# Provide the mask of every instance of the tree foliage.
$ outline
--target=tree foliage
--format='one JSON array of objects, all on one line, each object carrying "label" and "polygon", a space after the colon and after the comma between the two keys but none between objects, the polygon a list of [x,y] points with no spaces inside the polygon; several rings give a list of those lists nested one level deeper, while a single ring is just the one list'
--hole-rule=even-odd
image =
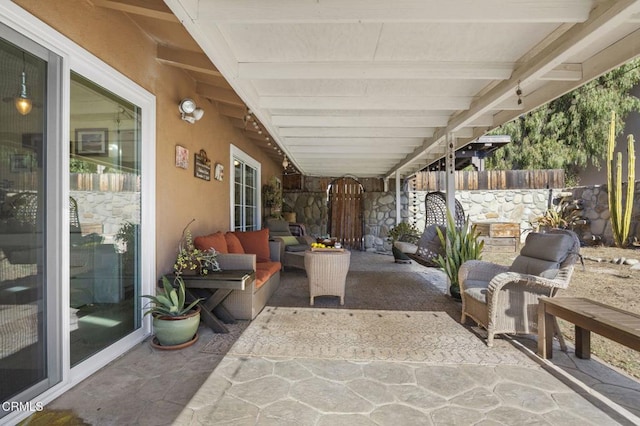
[{"label": "tree foliage", "polygon": [[628,92],[640,82],[640,60],[634,60],[518,118],[495,129],[491,134],[505,134],[511,136],[512,142],[498,150],[487,161],[487,169],[564,169],[566,176],[570,179],[586,166],[592,165],[600,169],[606,156],[608,131],[612,111],[616,111],[618,134],[624,129],[625,120],[630,111],[640,111],[640,100]]}]

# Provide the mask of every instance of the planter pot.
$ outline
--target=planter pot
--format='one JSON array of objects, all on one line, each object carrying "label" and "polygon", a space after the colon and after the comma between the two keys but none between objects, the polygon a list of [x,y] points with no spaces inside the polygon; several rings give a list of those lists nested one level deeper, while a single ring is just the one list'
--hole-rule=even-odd
[{"label": "planter pot", "polygon": [[457,286],[450,286],[449,291],[452,298],[456,300],[461,300],[460,287],[456,285]]},{"label": "planter pot", "polygon": [[392,246],[392,253],[394,257],[396,263],[406,264],[410,264],[411,263],[411,259],[404,253],[394,246]]},{"label": "planter pot", "polygon": [[200,321],[200,307],[196,306],[193,311],[186,315],[177,317],[153,317],[153,325],[157,341],[162,346],[173,346],[182,344],[194,340]]},{"label": "planter pot", "polygon": [[160,350],[176,350],[185,348],[191,346],[198,340],[199,336],[196,332],[196,335],[189,341],[181,344],[175,345],[166,346],[164,345],[160,345],[158,341],[156,336],[153,337],[150,343],[153,348]]}]

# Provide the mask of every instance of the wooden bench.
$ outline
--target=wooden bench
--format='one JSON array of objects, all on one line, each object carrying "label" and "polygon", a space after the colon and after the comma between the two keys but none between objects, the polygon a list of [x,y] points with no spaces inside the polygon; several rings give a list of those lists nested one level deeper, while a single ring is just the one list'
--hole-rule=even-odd
[{"label": "wooden bench", "polygon": [[545,359],[552,358],[552,341],[554,333],[554,316],[575,324],[575,353],[578,358],[585,359],[590,359],[590,331],[633,349],[640,351],[640,315],[603,304],[586,298],[560,297],[553,298],[543,297],[539,299],[538,314],[538,351],[540,356]]}]

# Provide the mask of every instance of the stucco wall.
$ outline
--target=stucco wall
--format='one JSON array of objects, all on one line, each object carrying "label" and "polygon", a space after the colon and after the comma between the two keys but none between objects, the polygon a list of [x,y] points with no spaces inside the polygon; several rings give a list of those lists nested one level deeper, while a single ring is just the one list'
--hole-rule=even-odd
[{"label": "stucco wall", "polygon": [[[161,274],[170,269],[182,230],[193,217],[197,221],[190,227],[195,235],[220,230],[228,230],[230,223],[230,197],[229,174],[232,167],[229,160],[231,143],[262,163],[262,181],[266,182],[272,176],[281,176],[281,167],[270,159],[238,130],[231,125],[226,117],[221,116],[215,104],[196,95],[195,81],[185,72],[177,68],[162,64],[156,60],[156,44],[136,26],[132,20],[120,12],[94,6],[85,0],[45,1],[39,0],[17,0],[18,4],[104,61],[156,96],[156,199],[157,273]],[[193,154],[204,148],[212,162],[221,162],[225,167],[225,178],[223,182],[214,180],[206,181],[193,177],[193,167],[186,170],[175,167],[175,147],[178,143],[190,150],[190,165],[193,161]],[[203,119],[192,125],[181,120],[177,108],[179,101],[186,97],[192,97],[205,112]],[[166,22],[162,25],[180,25]]]}]

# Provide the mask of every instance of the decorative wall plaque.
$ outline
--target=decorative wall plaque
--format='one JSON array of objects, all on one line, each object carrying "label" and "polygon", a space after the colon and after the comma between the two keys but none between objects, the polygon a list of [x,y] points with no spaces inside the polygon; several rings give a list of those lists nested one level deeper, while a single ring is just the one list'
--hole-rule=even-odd
[{"label": "decorative wall plaque", "polygon": [[198,178],[210,181],[211,177],[211,162],[208,158],[206,151],[200,149],[199,153],[195,154],[194,176]]}]

